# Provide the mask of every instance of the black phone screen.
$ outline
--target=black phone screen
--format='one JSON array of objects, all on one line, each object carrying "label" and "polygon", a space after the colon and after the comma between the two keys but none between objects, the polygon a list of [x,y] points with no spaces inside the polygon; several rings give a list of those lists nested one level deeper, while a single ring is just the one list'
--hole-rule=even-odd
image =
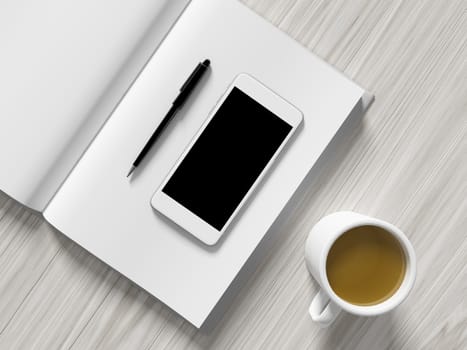
[{"label": "black phone screen", "polygon": [[292,126],[263,106],[238,88],[234,87],[217,111],[164,187],[161,191],[219,231],[222,229],[269,162],[292,129]]}]

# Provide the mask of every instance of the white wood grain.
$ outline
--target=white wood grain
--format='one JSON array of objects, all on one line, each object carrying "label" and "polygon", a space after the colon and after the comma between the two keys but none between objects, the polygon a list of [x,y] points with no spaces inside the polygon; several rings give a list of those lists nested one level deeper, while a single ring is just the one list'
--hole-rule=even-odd
[{"label": "white wood grain", "polygon": [[[376,95],[376,100],[361,124],[354,125],[337,141],[333,142],[326,158],[297,196],[288,218],[281,225],[279,239],[255,273],[241,289],[228,310],[212,330],[197,330],[155,299],[51,228],[38,216],[0,193],[0,349],[48,349],[63,348],[86,349],[158,349],[162,348],[263,349],[372,349],[467,348],[467,2],[463,0],[440,1],[316,0],[246,0],[246,4]],[[418,275],[415,287],[407,301],[392,313],[373,319],[364,319],[343,313],[331,328],[321,331],[307,316],[308,305],[317,288],[303,264],[303,245],[309,230],[318,219],[327,213],[343,209],[350,209],[389,220],[404,230],[414,244],[418,259]]]}]

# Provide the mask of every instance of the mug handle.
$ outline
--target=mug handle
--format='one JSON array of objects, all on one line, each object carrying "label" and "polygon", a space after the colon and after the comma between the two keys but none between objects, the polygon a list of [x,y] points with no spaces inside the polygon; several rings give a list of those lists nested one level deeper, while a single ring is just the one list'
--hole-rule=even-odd
[{"label": "mug handle", "polygon": [[309,312],[314,322],[318,322],[321,327],[324,328],[328,327],[336,318],[340,314],[341,308],[331,300],[327,294],[321,289],[320,289],[317,295],[313,299],[309,309]]}]

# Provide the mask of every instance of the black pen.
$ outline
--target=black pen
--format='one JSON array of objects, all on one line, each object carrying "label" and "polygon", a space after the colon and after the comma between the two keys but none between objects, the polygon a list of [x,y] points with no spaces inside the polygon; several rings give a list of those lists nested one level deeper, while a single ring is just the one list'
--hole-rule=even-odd
[{"label": "black pen", "polygon": [[195,88],[210,65],[210,60],[207,59],[203,62],[199,63],[180,89],[179,94],[173,102],[171,107],[161,122],[147,142],[133,163],[127,176],[128,178],[138,166],[154,144],[160,136],[162,132],[178,111],[183,105]]}]

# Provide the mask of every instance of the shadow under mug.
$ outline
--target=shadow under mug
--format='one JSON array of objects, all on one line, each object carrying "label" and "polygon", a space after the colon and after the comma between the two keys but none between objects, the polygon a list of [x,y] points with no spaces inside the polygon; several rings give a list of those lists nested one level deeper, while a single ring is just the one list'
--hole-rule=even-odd
[{"label": "shadow under mug", "polygon": [[[414,283],[416,274],[416,259],[415,252],[410,242],[403,232],[393,225],[381,220],[349,211],[342,211],[325,216],[312,228],[306,242],[305,251],[305,257],[307,268],[320,286],[320,290],[311,303],[309,312],[313,320],[317,322],[323,327],[330,326],[342,309],[354,315],[365,316],[375,316],[388,312],[400,304],[408,295]],[[406,260],[406,269],[404,279],[396,292],[387,299],[378,304],[363,306],[352,304],[339,297],[331,288],[326,271],[326,262],[329,251],[336,240],[347,231],[362,226],[375,226],[383,229],[394,236],[400,244],[404,252]]]}]

